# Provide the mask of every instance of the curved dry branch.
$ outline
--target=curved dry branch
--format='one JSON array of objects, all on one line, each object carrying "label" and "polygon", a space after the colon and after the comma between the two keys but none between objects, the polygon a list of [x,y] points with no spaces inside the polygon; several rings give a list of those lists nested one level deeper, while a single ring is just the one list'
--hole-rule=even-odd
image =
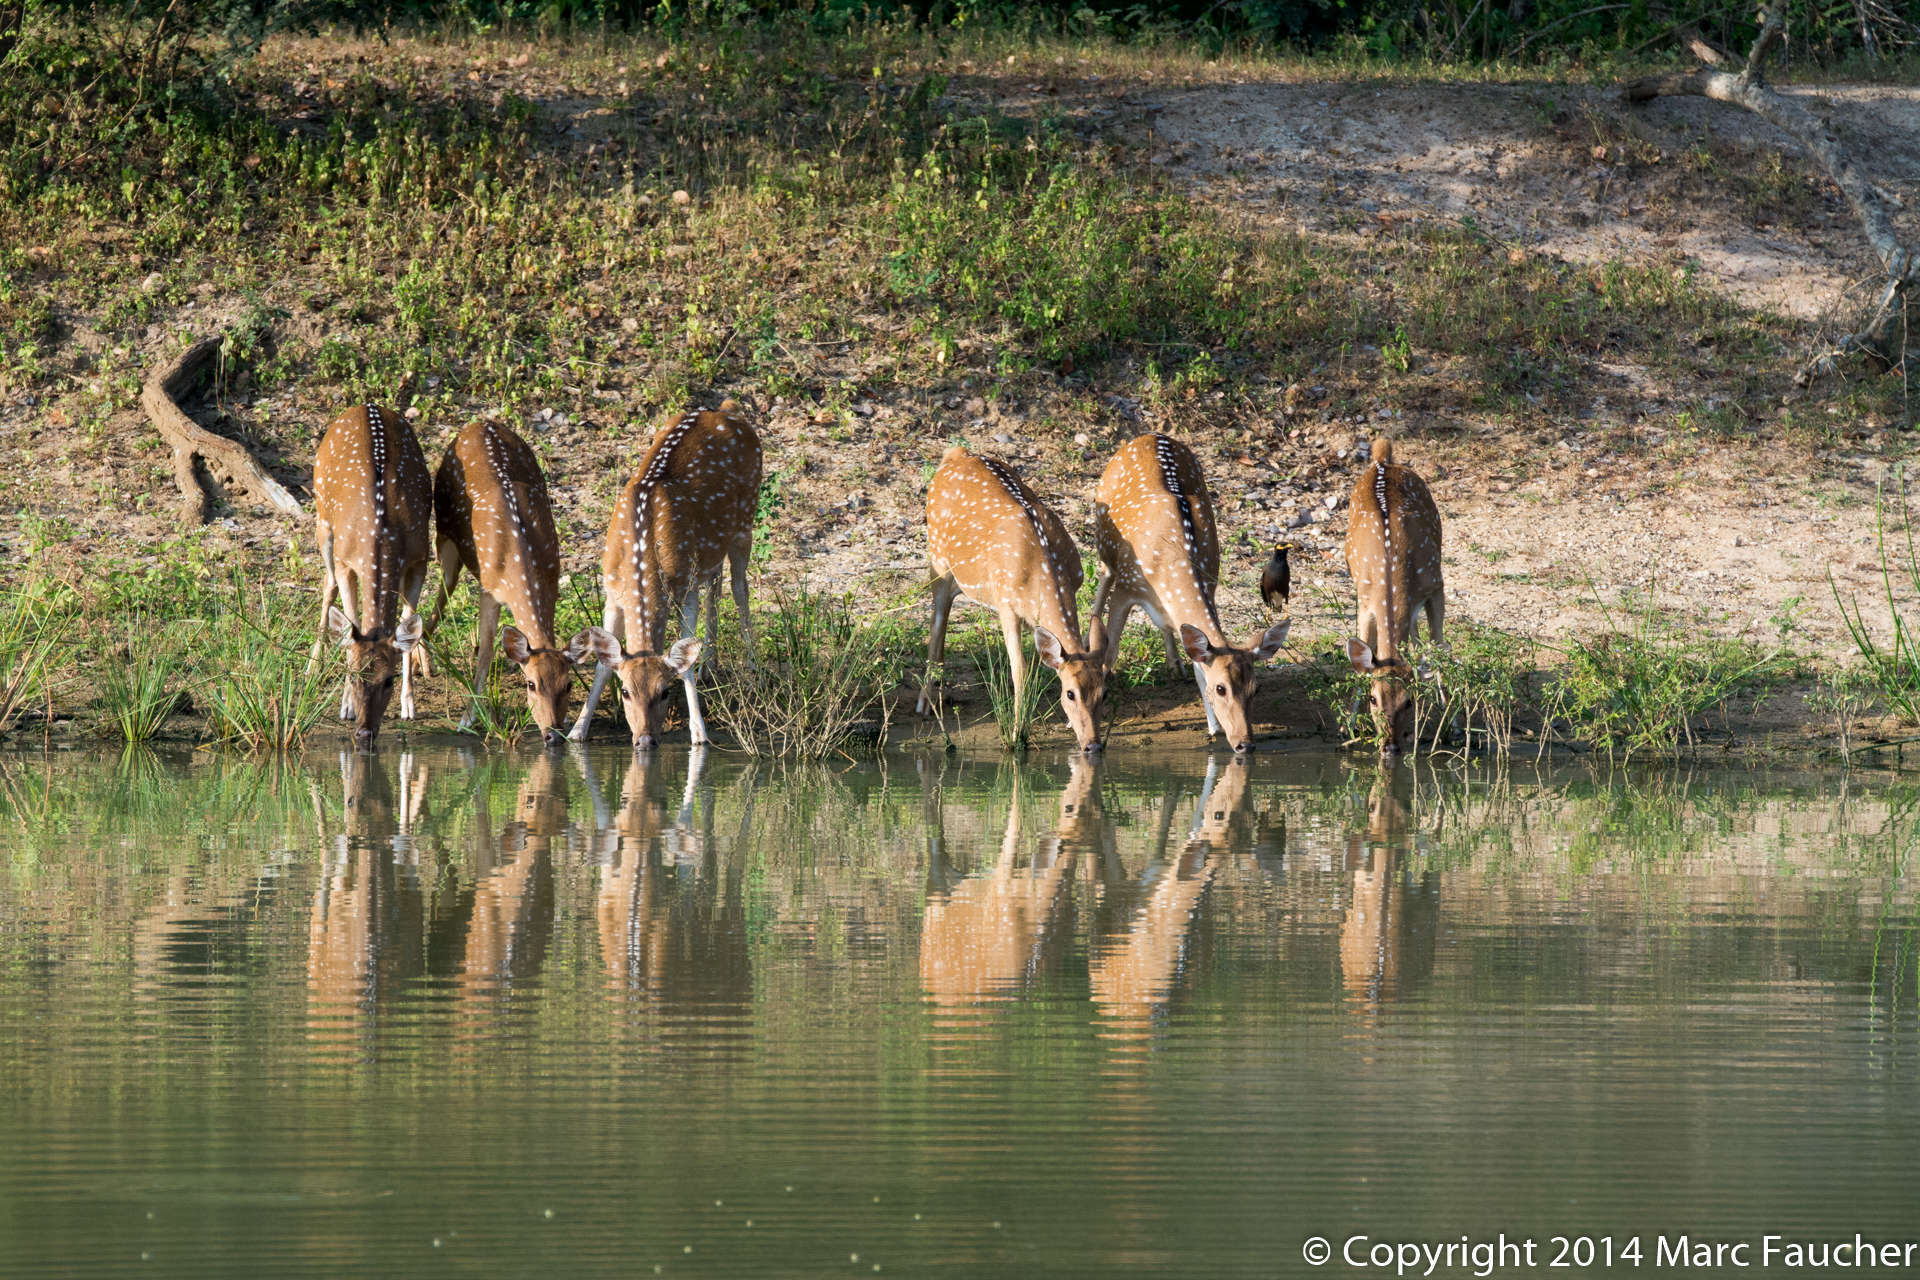
[{"label": "curved dry branch", "polygon": [[1763,72],[1764,59],[1784,36],[1778,8],[1771,5],[1741,74],[1709,69],[1644,78],[1627,84],[1623,90],[1626,102],[1638,104],[1660,96],[1699,96],[1748,109],[1795,138],[1817,159],[1846,198],[1886,274],[1885,289],[1866,326],[1841,340],[1836,352],[1820,356],[1795,379],[1803,384],[1818,374],[1832,371],[1834,354],[1863,353],[1884,371],[1900,363],[1902,339],[1895,338],[1895,327],[1904,314],[1907,291],[1920,282],[1920,254],[1899,242],[1883,193],[1862,172],[1823,119],[1767,86]]},{"label": "curved dry branch", "polygon": [[183,521],[197,525],[207,520],[212,497],[195,468],[196,459],[203,463],[209,474],[231,494],[249,494],[288,515],[299,516],[303,511],[297,500],[267,474],[242,444],[199,427],[179,406],[178,401],[199,382],[221,347],[222,337],[199,340],[152,374],[146,381],[141,396],[142,408],[173,449],[174,478],[183,498]]}]

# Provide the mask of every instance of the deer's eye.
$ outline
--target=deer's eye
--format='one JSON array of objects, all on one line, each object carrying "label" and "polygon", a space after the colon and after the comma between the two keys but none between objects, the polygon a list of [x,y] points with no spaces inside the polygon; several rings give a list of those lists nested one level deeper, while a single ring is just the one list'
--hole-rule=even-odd
[{"label": "deer's eye", "polygon": [[526,688],[530,691],[535,691],[537,687],[536,683],[529,679],[526,683]]},{"label": "deer's eye", "polygon": [[395,681],[395,676],[389,675],[382,680],[381,684],[382,688],[391,688]]},{"label": "deer's eye", "polygon": [[1215,689],[1216,696],[1225,697],[1227,694],[1227,687],[1223,684],[1216,684]]},{"label": "deer's eye", "polygon": [[1072,702],[1077,700],[1077,695],[1073,690],[1069,689],[1064,694],[1066,701]]}]

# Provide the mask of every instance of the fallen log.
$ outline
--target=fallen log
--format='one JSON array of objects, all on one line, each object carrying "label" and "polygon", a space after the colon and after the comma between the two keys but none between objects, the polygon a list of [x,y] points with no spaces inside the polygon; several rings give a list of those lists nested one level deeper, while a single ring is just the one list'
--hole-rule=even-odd
[{"label": "fallen log", "polygon": [[174,479],[182,495],[182,520],[194,526],[206,522],[214,498],[195,465],[197,459],[210,477],[230,495],[249,495],[287,515],[300,516],[303,510],[299,502],[265,472],[241,443],[202,428],[179,407],[179,401],[197,385],[219,352],[223,339],[215,336],[194,343],[146,379],[140,402],[149,419],[172,447]]},{"label": "fallen log", "polygon": [[[1623,86],[1625,101],[1634,105],[1662,96],[1700,96],[1750,110],[1798,140],[1815,157],[1845,197],[1886,275],[1881,295],[1866,324],[1811,361],[1794,379],[1801,385],[1834,370],[1836,357],[1862,353],[1881,371],[1893,369],[1904,361],[1907,292],[1920,282],[1920,254],[1898,241],[1885,194],[1859,170],[1852,156],[1822,118],[1767,86],[1763,72],[1764,61],[1785,33],[1778,4],[1769,4],[1763,11],[1763,24],[1743,68],[1738,74],[1709,68],[1642,78]],[[1702,41],[1689,41],[1697,55],[1714,64],[1716,51]]]}]

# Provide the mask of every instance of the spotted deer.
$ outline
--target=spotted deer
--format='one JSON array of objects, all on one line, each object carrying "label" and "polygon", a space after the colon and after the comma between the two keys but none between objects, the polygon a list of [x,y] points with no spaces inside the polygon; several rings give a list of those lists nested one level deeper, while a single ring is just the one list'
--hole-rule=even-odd
[{"label": "spotted deer", "polygon": [[[431,560],[432,479],[417,439],[403,417],[367,403],[345,411],[328,425],[317,452],[313,479],[318,549],[324,572],[320,629],[308,668],[317,663],[329,633],[347,652],[349,667],[340,718],[356,720],[356,744],[371,748],[398,678],[401,719],[415,718],[411,673],[416,664],[427,674],[418,603]],[[333,606],[336,595],[345,602],[345,611]]]},{"label": "spotted deer", "polygon": [[[607,533],[602,568],[606,604],[602,626],[584,629],[571,641],[568,651],[597,656],[598,666],[585,704],[569,736],[585,742],[591,718],[608,679],[617,672],[630,731],[636,749],[655,746],[664,726],[668,695],[676,677],[684,687],[693,744],[708,742],[693,675],[705,645],[696,637],[700,588],[717,582],[722,569],[731,565],[732,589],[750,658],[756,649],[745,583],[762,469],[761,442],[731,399],[713,411],[692,411],[658,432],[641,465],[616,501]],[[668,629],[677,609],[684,636],[668,647]],[[713,643],[716,612],[710,608],[707,643]]]},{"label": "spotted deer", "polygon": [[[1071,777],[1060,798],[1059,820],[1054,831],[1042,839],[1026,869],[1016,868],[1022,841],[1023,775],[1017,772],[998,861],[988,874],[966,877],[944,892],[929,892],[923,918],[920,955],[922,987],[934,1005],[945,1008],[1007,998],[1028,983],[1070,933],[1062,917],[1075,862],[1081,852],[1100,847],[1106,828],[1099,793],[1099,766],[1083,754],[1070,758]],[[937,804],[930,826],[942,825]]]},{"label": "spotted deer", "polygon": [[1096,539],[1102,571],[1092,610],[1098,616],[1104,608],[1109,649],[1104,660],[1110,670],[1132,609],[1141,608],[1165,638],[1169,664],[1177,667],[1181,650],[1192,664],[1211,736],[1220,733],[1237,754],[1251,747],[1249,705],[1256,686],[1254,664],[1272,660],[1284,642],[1290,623],[1285,619],[1251,636],[1245,648],[1234,647],[1222,628],[1214,600],[1221,559],[1216,524],[1204,473],[1190,448],[1166,436],[1148,432],[1121,446],[1102,474],[1096,494]]},{"label": "spotted deer", "polygon": [[1345,556],[1357,598],[1356,635],[1347,642],[1347,652],[1354,671],[1371,676],[1370,704],[1384,754],[1396,754],[1414,746],[1413,668],[1399,654],[1413,636],[1416,610],[1425,610],[1429,640],[1440,641],[1444,614],[1441,518],[1427,486],[1415,472],[1394,462],[1391,442],[1383,439],[1372,444],[1371,462],[1352,490]]},{"label": "spotted deer", "polygon": [[[1245,757],[1236,757],[1224,767],[1210,761],[1187,841],[1177,856],[1159,858],[1159,865],[1150,872],[1152,887],[1118,932],[1095,940],[1089,947],[1088,964],[1093,1003],[1107,1021],[1110,1033],[1122,1036],[1149,1032],[1157,1015],[1171,1000],[1210,886],[1239,846],[1250,773]],[[1160,848],[1165,853],[1171,826],[1163,821]]]},{"label": "spotted deer", "polygon": [[1438,903],[1437,882],[1432,875],[1409,874],[1408,863],[1417,855],[1415,826],[1409,804],[1413,789],[1404,767],[1383,768],[1369,792],[1366,826],[1348,833],[1344,863],[1350,877],[1340,932],[1341,977],[1354,1004],[1371,1011],[1410,988],[1432,971]]},{"label": "spotted deer", "polygon": [[1106,633],[1097,616],[1086,642],[1082,643],[1076,596],[1083,580],[1078,550],[1063,523],[1003,460],[956,446],[948,450],[931,481],[927,503],[928,552],[933,574],[928,670],[917,705],[922,713],[929,707],[935,667],[944,660],[946,626],[954,600],[963,595],[997,612],[1009,657],[1015,707],[1023,707],[1026,675],[1020,627],[1032,625],[1038,659],[1060,676],[1062,707],[1083,751],[1100,751],[1105,678]]},{"label": "spotted deer", "polygon": [[[584,647],[557,648],[554,624],[561,560],[545,479],[534,451],[514,432],[498,424],[474,421],[448,445],[435,478],[434,500],[441,585],[425,635],[433,635],[463,568],[476,579],[478,594],[474,687],[477,697],[491,673],[496,632],[507,657],[522,669],[529,709],[548,746],[561,743],[572,690],[574,666],[589,655]],[[510,611],[517,626],[498,626],[502,605]],[[470,731],[476,715],[471,706],[459,726]]]}]

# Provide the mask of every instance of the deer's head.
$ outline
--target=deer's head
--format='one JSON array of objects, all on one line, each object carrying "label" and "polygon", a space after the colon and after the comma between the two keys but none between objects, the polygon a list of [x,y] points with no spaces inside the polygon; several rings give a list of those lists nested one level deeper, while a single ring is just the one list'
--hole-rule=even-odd
[{"label": "deer's head", "polygon": [[575,663],[592,655],[582,648],[577,659],[572,645],[566,650],[534,648],[524,634],[513,626],[505,626],[501,633],[502,648],[508,658],[521,668],[529,708],[546,744],[550,746],[560,746],[571,697]]},{"label": "deer's head", "polygon": [[636,749],[649,749],[656,746],[665,724],[671,691],[696,666],[704,647],[699,639],[687,636],[674,644],[665,655],[643,652],[636,654],[626,653],[610,632],[601,627],[588,627],[573,638],[567,651],[581,661],[589,654],[612,667],[619,680],[624,709]]},{"label": "deer's head", "polygon": [[338,606],[329,609],[328,622],[332,637],[348,652],[348,711],[355,724],[354,737],[357,747],[371,750],[408,654],[421,637],[422,621],[416,613],[403,618],[390,636],[379,626],[364,634]]},{"label": "deer's head", "polygon": [[1415,727],[1414,686],[1418,674],[1409,663],[1397,657],[1377,657],[1365,642],[1357,638],[1350,638],[1345,648],[1354,671],[1372,677],[1369,694],[1370,708],[1381,744],[1382,755],[1391,756],[1413,749]]},{"label": "deer's head", "polygon": [[1098,752],[1104,748],[1102,729],[1104,714],[1106,634],[1103,619],[1095,618],[1085,652],[1073,653],[1065,650],[1057,637],[1042,627],[1035,626],[1035,646],[1040,662],[1056,672],[1059,678],[1063,711],[1083,752]]},{"label": "deer's head", "polygon": [[1235,753],[1246,753],[1251,747],[1250,704],[1256,686],[1254,664],[1270,661],[1279,651],[1289,630],[1290,620],[1283,620],[1252,636],[1247,647],[1215,646],[1201,629],[1185,623],[1179,630],[1184,651],[1200,672],[1203,697]]}]

